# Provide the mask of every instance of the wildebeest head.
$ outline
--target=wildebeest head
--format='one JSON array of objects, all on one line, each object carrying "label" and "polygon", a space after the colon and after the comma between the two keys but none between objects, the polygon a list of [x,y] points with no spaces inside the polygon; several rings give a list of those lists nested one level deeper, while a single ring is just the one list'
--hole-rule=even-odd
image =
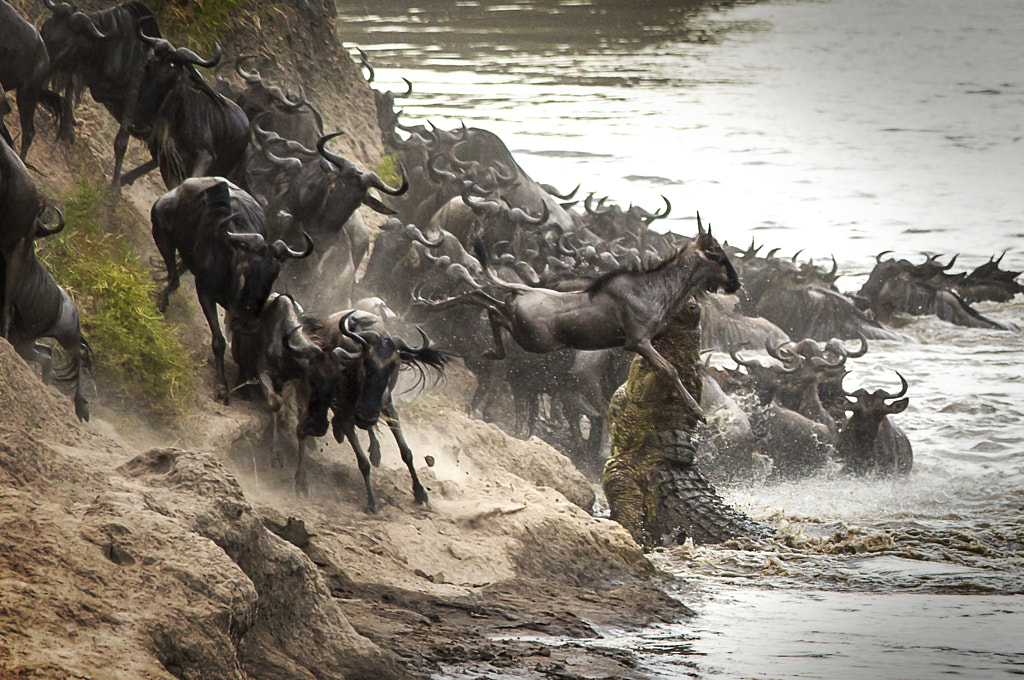
[{"label": "wildebeest head", "polygon": [[328,141],[343,133],[339,132],[322,137],[317,144],[317,151],[334,169],[335,177],[330,191],[337,194],[335,209],[343,213],[347,210],[349,215],[357,209],[361,202],[380,214],[395,215],[394,210],[386,206],[369,193],[369,189],[374,188],[389,196],[402,196],[409,190],[409,183],[405,170],[401,167],[402,183],[398,189],[390,187],[373,172],[362,172],[350,161],[327,150],[325,146]]},{"label": "wildebeest head", "polygon": [[[844,394],[847,398],[846,410],[851,411],[854,417],[859,416],[868,422],[873,423],[875,428],[886,415],[898,414],[907,408],[910,399],[904,397],[908,389],[908,384],[905,378],[897,371],[902,385],[901,390],[894,395],[880,389],[870,393],[862,388],[851,393],[844,390]],[[895,400],[890,403],[885,402]]]},{"label": "wildebeest head", "polygon": [[339,328],[343,336],[355,342],[358,349],[354,352],[346,352],[343,361],[346,365],[347,376],[354,381],[355,404],[350,404],[353,421],[360,428],[367,429],[375,425],[379,419],[381,410],[389,398],[388,391],[393,388],[397,380],[398,370],[404,366],[414,366],[421,372],[426,365],[441,372],[449,359],[448,354],[431,346],[428,336],[418,327],[423,343],[419,348],[410,347],[402,338],[390,335],[375,316],[369,315],[362,318],[369,321],[369,328],[359,330],[359,321],[354,318],[357,312],[353,310],[340,319]]},{"label": "wildebeest head", "polygon": [[283,240],[278,240],[271,244],[267,243],[262,234],[254,233],[235,233],[230,231],[229,224],[235,215],[222,219],[221,225],[234,254],[233,263],[236,309],[235,322],[243,325],[253,322],[269,296],[273,285],[285,259],[302,259],[312,254],[314,248],[312,238],[305,231],[306,248],[302,251],[292,250]]},{"label": "wildebeest head", "polygon": [[40,33],[47,48],[54,69],[64,69],[70,66],[67,61],[77,56],[82,57],[89,54],[92,47],[99,41],[110,41],[115,37],[116,29],[109,25],[102,31],[93,18],[68,3],[57,3],[50,0],[44,0],[44,4],[53,14],[43,22]]},{"label": "wildebeest head", "polygon": [[741,283],[737,274],[726,252],[712,234],[710,224],[706,231],[697,212],[698,234],[694,244],[701,258],[719,266],[706,268],[701,269],[703,278],[702,287],[705,292],[715,292],[719,290],[728,294],[735,293],[740,289]]}]

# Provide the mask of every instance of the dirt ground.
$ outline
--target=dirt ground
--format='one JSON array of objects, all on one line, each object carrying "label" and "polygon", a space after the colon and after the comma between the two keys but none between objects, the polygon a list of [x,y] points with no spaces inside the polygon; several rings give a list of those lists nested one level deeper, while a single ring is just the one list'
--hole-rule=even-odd
[{"label": "dirt ground", "polygon": [[[67,397],[49,386],[0,339],[0,680],[11,678],[429,678],[644,678],[629,653],[590,648],[579,641],[599,637],[602,630],[635,628],[688,616],[686,605],[664,593],[661,577],[621,526],[590,515],[595,491],[566,457],[538,439],[519,441],[488,424],[468,418],[460,407],[473,383],[455,368],[448,381],[399,406],[418,472],[431,497],[427,506],[414,504],[408,474],[386,430],[382,465],[371,473],[382,512],[367,514],[363,484],[350,448],[323,440],[311,457],[311,494],[301,499],[293,493],[291,455],[280,470],[270,465],[267,412],[258,404],[235,400],[228,407],[212,400],[212,368],[202,367],[204,383],[191,413],[172,425],[159,425],[101,392],[92,395],[92,421],[78,423]],[[299,3],[254,30],[241,31],[224,42],[227,55],[261,49],[263,77],[304,83],[308,98],[322,106],[329,129],[347,130],[337,149],[364,167],[374,167],[381,153],[374,122],[372,92],[340,43],[325,8]],[[78,179],[108,182],[114,122],[87,97],[78,111],[79,137],[72,147],[57,145],[48,126],[41,125],[29,159],[44,172],[36,178],[45,195],[55,196]],[[165,190],[155,173],[123,192],[145,225],[151,203]],[[189,346],[200,362],[209,358],[208,332],[194,305],[177,304],[173,312],[194,329]],[[134,242],[144,261],[155,252],[147,231],[137,233]],[[126,168],[144,161],[141,144],[133,141]],[[194,294],[188,278],[177,295],[186,300]]]}]

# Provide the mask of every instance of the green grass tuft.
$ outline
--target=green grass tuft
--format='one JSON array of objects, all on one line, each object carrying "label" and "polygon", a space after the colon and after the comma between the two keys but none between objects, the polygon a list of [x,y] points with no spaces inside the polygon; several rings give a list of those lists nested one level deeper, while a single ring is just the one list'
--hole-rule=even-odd
[{"label": "green grass tuft", "polygon": [[401,169],[397,155],[392,154],[383,156],[375,171],[378,177],[390,186],[397,187],[401,185],[402,181]]},{"label": "green grass tuft", "polygon": [[101,375],[109,374],[121,387],[124,401],[146,408],[155,415],[171,417],[185,413],[195,388],[196,374],[194,362],[177,335],[177,329],[166,323],[154,304],[156,286],[150,271],[136,256],[128,238],[114,230],[108,231],[110,220],[119,221],[115,208],[101,204],[103,194],[85,180],[73,187],[62,197],[67,227],[62,233],[39,242],[40,258],[75,299],[79,309],[84,332],[93,350],[95,371]]}]

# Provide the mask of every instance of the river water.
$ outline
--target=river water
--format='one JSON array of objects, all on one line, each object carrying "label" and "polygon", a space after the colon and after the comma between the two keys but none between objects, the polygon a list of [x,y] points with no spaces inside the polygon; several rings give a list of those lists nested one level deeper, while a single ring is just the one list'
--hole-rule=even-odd
[{"label": "river water", "polygon": [[[414,95],[398,100],[407,122],[480,126],[501,135],[526,171],[539,181],[657,210],[664,195],[674,208],[660,227],[691,234],[697,209],[719,237],[739,246],[755,241],[803,259],[837,257],[845,291],[857,290],[883,249],[914,260],[925,253],[959,254],[957,272],[1007,250],[1004,266],[1024,269],[1024,5],[1014,0],[813,0],[761,3],[612,2],[599,0],[398,3],[350,3],[340,11],[339,37],[366,50],[376,70],[376,88],[404,91],[403,76],[413,82]],[[854,479],[825,475],[797,482],[723,490],[731,502],[780,529],[778,538],[757,546],[678,548],[651,553],[655,563],[676,576],[680,593],[698,615],[678,625],[630,634],[609,630],[595,645],[636,649],[651,678],[993,678],[1024,673],[1024,334],[953,327],[931,318],[906,321],[907,343],[875,341],[847,380],[848,387],[898,389],[897,369],[910,381],[910,408],[895,418],[912,440],[916,463],[908,479]],[[981,305],[981,312],[1024,327],[1024,301]]]}]

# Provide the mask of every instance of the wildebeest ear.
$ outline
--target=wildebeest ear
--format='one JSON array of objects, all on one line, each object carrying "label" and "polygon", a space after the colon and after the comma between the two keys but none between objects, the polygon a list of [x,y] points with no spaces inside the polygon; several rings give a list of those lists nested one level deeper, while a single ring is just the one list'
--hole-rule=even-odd
[{"label": "wildebeest ear", "polygon": [[906,409],[909,403],[909,398],[903,398],[896,401],[891,404],[886,406],[886,412],[889,414],[896,414],[900,413]]}]

